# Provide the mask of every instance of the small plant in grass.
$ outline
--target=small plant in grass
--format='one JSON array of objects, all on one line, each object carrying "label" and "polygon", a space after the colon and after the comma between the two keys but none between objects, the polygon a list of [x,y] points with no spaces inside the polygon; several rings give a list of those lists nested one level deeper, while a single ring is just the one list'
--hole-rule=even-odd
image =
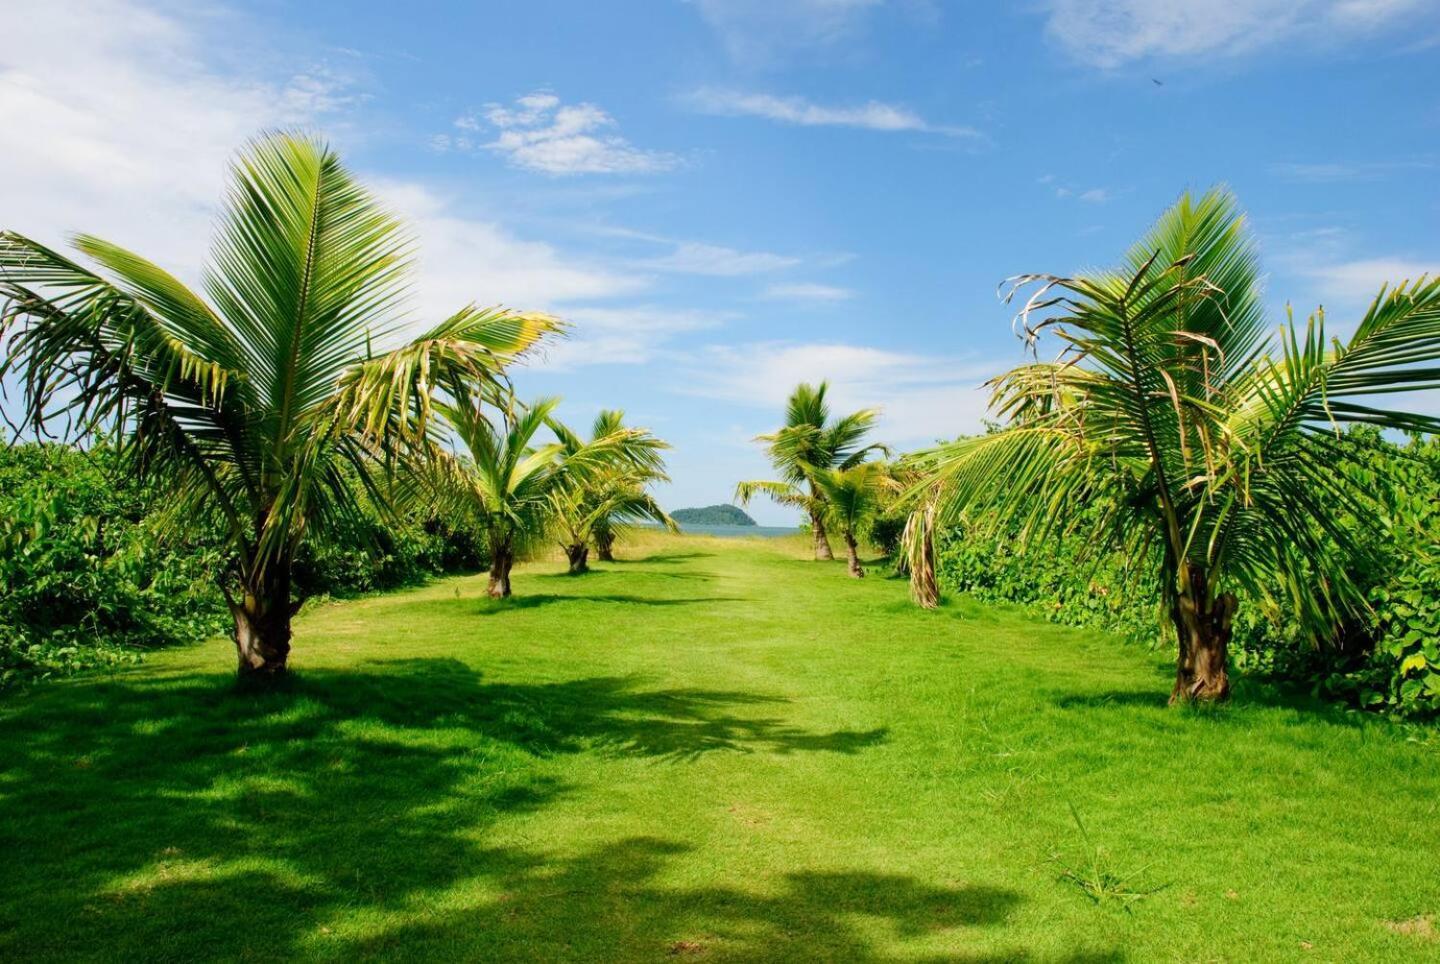
[{"label": "small plant in grass", "polygon": [[1076,886],[1097,906],[1117,906],[1130,914],[1134,904],[1164,889],[1168,884],[1145,888],[1138,886],[1137,879],[1148,869],[1148,865],[1130,873],[1117,870],[1105,848],[1093,841],[1075,806],[1071,803],[1069,808],[1083,847],[1082,859],[1074,863],[1069,862],[1058,852],[1051,857],[1060,868],[1060,880]]}]

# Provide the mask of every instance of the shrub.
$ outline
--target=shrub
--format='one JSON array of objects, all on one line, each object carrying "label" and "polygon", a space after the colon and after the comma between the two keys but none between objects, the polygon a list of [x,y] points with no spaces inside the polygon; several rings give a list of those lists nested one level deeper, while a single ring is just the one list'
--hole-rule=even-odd
[{"label": "shrub", "polygon": [[161,548],[147,525],[144,496],[133,485],[113,482],[113,458],[103,449],[88,453],[49,444],[0,448],[0,582],[6,587],[0,602],[0,686],[25,678],[66,674],[95,666],[112,666],[135,660],[141,650],[182,640],[201,638],[224,629],[227,612],[214,586],[221,557],[216,542],[200,532],[195,543]]},{"label": "shrub", "polygon": [[[112,452],[102,447],[86,452],[65,445],[26,443],[0,447],[0,633],[0,685],[134,663],[147,650],[228,632],[232,623],[217,582],[229,558],[221,532],[210,520],[195,520],[182,543],[157,539],[155,519],[165,500],[128,480]],[[372,517],[327,543],[307,542],[296,565],[296,591],[301,596],[345,596],[417,583],[439,572],[483,569],[482,543],[475,531],[417,513],[391,528]]]}]

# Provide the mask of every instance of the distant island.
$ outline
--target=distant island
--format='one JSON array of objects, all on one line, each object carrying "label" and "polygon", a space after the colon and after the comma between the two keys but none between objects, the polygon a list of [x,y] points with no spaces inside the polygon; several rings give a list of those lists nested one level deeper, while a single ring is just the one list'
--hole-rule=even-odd
[{"label": "distant island", "polygon": [[671,513],[672,518],[679,524],[712,525],[757,526],[755,520],[738,507],[728,504],[718,504],[705,507],[679,509]]}]

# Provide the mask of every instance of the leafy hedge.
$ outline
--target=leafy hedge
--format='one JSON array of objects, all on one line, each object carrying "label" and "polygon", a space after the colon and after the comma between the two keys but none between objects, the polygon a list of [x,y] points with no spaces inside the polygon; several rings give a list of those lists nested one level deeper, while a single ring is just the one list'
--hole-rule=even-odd
[{"label": "leafy hedge", "polygon": [[[230,619],[217,583],[228,558],[218,532],[200,519],[182,542],[159,540],[151,511],[158,497],[126,478],[111,454],[103,449],[86,452],[53,444],[0,445],[0,675],[0,685],[135,662],[146,650],[228,632]],[[297,562],[294,587],[301,596],[343,596],[413,584],[439,572],[480,569],[485,561],[479,534],[418,515],[391,529],[375,519],[327,544],[306,544]]]},{"label": "leafy hedge", "polygon": [[[1366,483],[1387,505],[1391,530],[1370,547],[1381,563],[1360,574],[1373,608],[1371,617],[1342,631],[1338,638],[1317,646],[1284,612],[1265,612],[1256,602],[1242,599],[1231,647],[1235,669],[1262,678],[1304,686],[1317,694],[1363,708],[1417,716],[1440,716],[1440,439],[1414,440],[1401,447],[1361,428],[1347,434],[1358,456],[1345,470],[1364,473]],[[984,600],[1019,603],[1052,622],[1102,629],[1143,644],[1173,646],[1173,635],[1158,606],[1159,591],[1153,573],[1127,569],[1126,560],[1112,553],[1097,552],[1080,537],[1065,537],[1019,554],[1009,539],[982,538],[958,527],[942,534],[937,547],[937,576],[946,591],[967,593]]]}]

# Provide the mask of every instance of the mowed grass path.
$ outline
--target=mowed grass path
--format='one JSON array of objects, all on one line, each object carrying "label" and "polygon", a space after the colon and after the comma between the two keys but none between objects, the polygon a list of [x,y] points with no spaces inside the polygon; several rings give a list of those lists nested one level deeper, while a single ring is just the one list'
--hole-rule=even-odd
[{"label": "mowed grass path", "polygon": [[[571,579],[545,563],[520,569],[512,602],[484,601],[482,577],[448,579],[417,591],[315,608],[298,621],[293,681],[280,693],[237,692],[225,642],[160,654],[130,673],[37,687],[0,704],[0,959],[663,960],[1407,960],[1440,955],[1425,918],[1440,911],[1440,744],[1419,731],[1288,705],[1250,689],[1217,713],[1167,710],[1167,660],[1105,639],[960,600],[930,614],[911,609],[898,579],[846,580],[841,566],[806,562],[799,543],[652,537],[626,561]],[[1072,805],[1126,891],[1155,892],[1129,906],[1094,903],[1060,872],[1089,865]]]}]

